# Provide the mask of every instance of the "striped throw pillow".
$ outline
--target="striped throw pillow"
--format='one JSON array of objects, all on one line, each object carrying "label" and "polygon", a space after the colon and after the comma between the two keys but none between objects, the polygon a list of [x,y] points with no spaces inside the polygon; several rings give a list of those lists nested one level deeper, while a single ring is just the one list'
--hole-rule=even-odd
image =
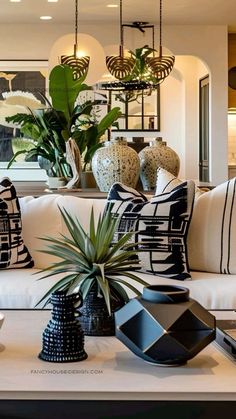
[{"label": "striped throw pillow", "polygon": [[193,215],[189,231],[188,240],[189,262],[191,270],[205,271],[207,272],[227,274],[236,274],[236,181],[236,177],[224,183],[219,185],[210,191],[200,196],[194,204]]}]

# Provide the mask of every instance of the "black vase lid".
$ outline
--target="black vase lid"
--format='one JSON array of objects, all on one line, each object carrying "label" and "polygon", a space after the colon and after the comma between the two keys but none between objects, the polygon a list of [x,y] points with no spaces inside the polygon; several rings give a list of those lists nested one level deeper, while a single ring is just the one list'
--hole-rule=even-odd
[{"label": "black vase lid", "polygon": [[188,301],[189,299],[189,289],[188,289],[184,287],[168,285],[149,285],[151,286],[144,287],[143,291],[142,298],[143,299],[147,301],[158,303],[168,304]]}]

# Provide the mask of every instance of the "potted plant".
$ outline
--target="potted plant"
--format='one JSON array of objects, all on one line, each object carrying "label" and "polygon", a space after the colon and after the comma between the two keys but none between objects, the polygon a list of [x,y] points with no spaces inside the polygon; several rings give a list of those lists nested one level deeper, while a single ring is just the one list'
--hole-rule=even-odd
[{"label": "potted plant", "polygon": [[148,285],[145,281],[132,272],[138,265],[135,251],[129,241],[134,232],[128,232],[115,242],[113,242],[119,219],[114,217],[111,212],[111,208],[107,207],[106,211],[98,218],[96,229],[93,208],[91,212],[89,232],[85,232],[78,219],[71,216],[65,209],[60,210],[71,237],[63,236],[59,239],[47,237],[42,239],[48,243],[47,249],[41,251],[62,259],[40,272],[48,272],[43,278],[63,273],[67,274],[54,285],[38,303],[44,301],[45,305],[50,301],[50,297],[56,290],[65,291],[69,294],[79,291],[83,298],[83,305],[80,311],[80,322],[86,335],[115,335],[114,311],[122,307],[129,299],[125,287],[131,290],[137,295],[141,294],[134,285],[130,283],[129,278],[135,284]]},{"label": "potted plant", "polygon": [[32,139],[34,146],[29,150],[21,150],[15,153],[8,166],[9,168],[17,156],[24,153],[27,159],[33,156],[40,156],[39,163],[43,169],[45,168],[49,176],[63,176],[67,177],[71,175],[71,170],[70,166],[66,160],[66,143],[70,137],[74,139],[79,148],[80,152],[84,157],[84,170],[91,160],[94,153],[101,145],[100,141],[102,136],[106,131],[120,115],[120,111],[118,107],[111,109],[100,122],[96,117],[95,119],[94,108],[98,101],[86,101],[83,103],[79,103],[79,94],[85,90],[91,90],[91,88],[84,83],[85,76],[75,80],[72,68],[67,65],[58,65],[52,69],[49,78],[49,88],[50,102],[45,96],[44,99],[48,106],[43,109],[30,109],[30,113],[17,113],[6,118],[7,123],[11,123],[19,127],[23,137]]}]

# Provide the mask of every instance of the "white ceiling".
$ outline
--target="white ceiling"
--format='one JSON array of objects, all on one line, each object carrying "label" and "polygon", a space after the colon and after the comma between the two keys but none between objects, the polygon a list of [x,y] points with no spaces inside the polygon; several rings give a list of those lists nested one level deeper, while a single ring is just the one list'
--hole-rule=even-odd
[{"label": "white ceiling", "polygon": [[[236,30],[236,0],[163,0],[163,22],[166,24],[176,25],[187,24],[221,24],[228,25],[230,31]],[[10,2],[10,0],[0,0],[0,23],[36,23],[40,22],[44,25],[63,23],[74,23],[74,18],[75,0],[60,0],[56,3],[50,3],[46,0],[22,0],[18,3]],[[119,0],[79,0],[79,22],[86,21],[113,21],[117,22],[119,17],[119,8],[107,8],[106,5],[110,3],[119,4]],[[152,23],[159,22],[159,0],[123,0],[123,21],[127,23],[135,21],[146,21]],[[43,22],[38,19],[42,15],[50,15],[54,18],[51,21]]]}]

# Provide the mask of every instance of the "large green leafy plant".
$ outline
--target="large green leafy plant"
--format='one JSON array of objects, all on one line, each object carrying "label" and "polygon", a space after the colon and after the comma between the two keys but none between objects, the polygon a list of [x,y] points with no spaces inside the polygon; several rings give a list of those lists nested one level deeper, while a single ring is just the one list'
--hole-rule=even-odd
[{"label": "large green leafy plant", "polygon": [[[49,162],[49,174],[56,176],[69,175],[70,168],[65,159],[66,146],[66,142],[70,137],[75,139],[80,150],[80,153],[84,155],[84,159],[85,165],[89,163],[97,148],[101,147],[100,138],[120,115],[119,108],[115,108],[108,112],[102,120],[99,122],[90,116],[97,101],[87,101],[81,104],[77,101],[81,91],[92,89],[84,83],[85,77],[78,79],[74,78],[73,70],[68,65],[58,65],[52,69],[49,78],[49,87],[50,101],[44,98],[48,106],[46,109],[39,109],[31,110],[30,114],[20,113],[5,119],[9,122],[15,123],[20,129],[23,136],[32,139],[33,145],[30,151],[22,150],[15,154],[9,164],[9,168],[18,154],[26,153],[26,159],[35,156],[40,156]],[[83,114],[91,117],[92,122],[84,131],[84,124],[80,124],[80,119]]]},{"label": "large green leafy plant", "polygon": [[115,244],[113,241],[119,219],[114,218],[109,207],[105,213],[99,217],[96,228],[93,210],[91,212],[89,233],[85,232],[78,219],[72,217],[65,209],[61,210],[62,216],[65,222],[71,237],[67,237],[64,235],[59,239],[47,237],[42,239],[48,243],[47,249],[41,251],[47,253],[62,259],[40,272],[50,272],[43,277],[44,278],[63,273],[67,274],[53,286],[40,301],[49,301],[51,293],[58,290],[63,290],[70,294],[76,290],[80,291],[84,300],[94,285],[97,285],[98,292],[104,296],[109,315],[111,312],[111,293],[113,289],[121,298],[126,303],[129,299],[124,287],[128,288],[138,295],[140,294],[136,287],[129,282],[129,278],[140,285],[149,285],[131,271],[136,267],[137,269],[137,259],[133,257],[137,253],[132,248],[129,242],[133,232],[129,232],[125,234]]}]

